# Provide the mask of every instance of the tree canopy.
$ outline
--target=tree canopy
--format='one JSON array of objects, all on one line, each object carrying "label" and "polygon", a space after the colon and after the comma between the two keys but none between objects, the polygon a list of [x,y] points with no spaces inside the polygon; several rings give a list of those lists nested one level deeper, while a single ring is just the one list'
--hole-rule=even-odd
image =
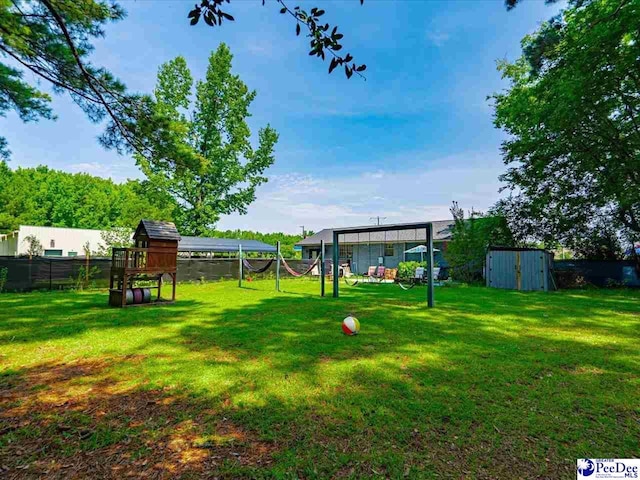
[{"label": "tree canopy", "polygon": [[205,79],[194,83],[184,58],[178,57],[160,66],[155,92],[156,115],[170,119],[170,123],[163,136],[154,147],[154,155],[149,158],[136,154],[136,161],[151,183],[159,189],[171,193],[177,204],[176,223],[180,232],[186,235],[208,235],[213,229],[222,214],[246,213],[247,206],[255,200],[255,188],[268,180],[262,174],[275,161],[273,151],[279,135],[268,125],[258,131],[258,148],[253,148],[250,141],[251,132],[245,120],[250,116],[249,108],[256,95],[256,91],[250,91],[241,79],[231,72],[232,56],[227,46],[222,43],[210,57]]},{"label": "tree canopy", "polygon": [[170,196],[156,190],[146,183],[135,181],[117,184],[110,180],[81,173],[73,174],[50,169],[44,166],[11,170],[5,162],[0,162],[0,204],[3,208],[0,212],[0,233],[15,230],[21,225],[30,225],[96,229],[103,229],[118,226],[134,229],[141,218],[151,218],[159,220],[172,220],[175,210],[175,204]]},{"label": "tree canopy", "polygon": [[[35,121],[41,118],[55,118],[49,105],[51,97],[41,90],[38,80],[43,80],[49,84],[55,93],[68,93],[72,99],[86,114],[91,121],[98,122],[108,119],[105,131],[100,140],[103,145],[123,150],[145,152],[144,135],[136,129],[138,116],[144,115],[150,106],[148,97],[129,94],[124,85],[103,67],[93,65],[88,58],[93,49],[93,42],[104,35],[104,28],[107,24],[124,18],[124,10],[113,0],[0,0],[0,52],[13,63],[0,63],[0,115],[4,116],[10,110],[15,111],[23,121]],[[7,157],[6,139],[0,137],[0,155]],[[24,72],[35,75],[36,80],[25,80]]]},{"label": "tree canopy", "polygon": [[640,233],[640,79],[638,64],[640,56],[640,2],[636,0],[575,1],[557,17],[545,23],[534,33],[522,40],[523,55],[515,62],[500,62],[499,69],[510,84],[506,91],[495,95],[495,124],[510,136],[502,144],[504,161],[510,167],[502,177],[513,194],[498,206],[509,217],[511,226],[519,235],[552,243],[576,236],[576,232],[586,232],[601,219],[613,222],[613,226],[636,236]]},{"label": "tree canopy", "polygon": [[514,246],[514,239],[504,217],[491,213],[486,215],[472,209],[465,218],[464,210],[454,201],[450,209],[454,222],[451,241],[448,242],[444,255],[451,269],[452,278],[459,281],[468,282],[481,281],[483,277],[483,269],[486,253],[489,246]]}]

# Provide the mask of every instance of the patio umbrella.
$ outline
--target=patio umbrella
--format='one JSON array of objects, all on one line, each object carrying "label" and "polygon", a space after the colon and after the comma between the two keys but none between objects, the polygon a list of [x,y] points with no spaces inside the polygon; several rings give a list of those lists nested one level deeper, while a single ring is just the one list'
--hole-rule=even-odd
[{"label": "patio umbrella", "polygon": [[[421,255],[421,262],[423,262],[423,254],[428,251],[428,247],[424,245],[420,245],[413,247],[403,252],[406,253],[420,253]],[[435,252],[441,251],[438,249],[433,248],[435,249],[432,250]]]}]

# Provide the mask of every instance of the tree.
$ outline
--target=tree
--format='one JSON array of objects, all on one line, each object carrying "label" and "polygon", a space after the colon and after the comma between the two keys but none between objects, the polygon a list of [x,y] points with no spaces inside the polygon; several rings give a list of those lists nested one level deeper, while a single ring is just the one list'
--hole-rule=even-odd
[{"label": "tree", "polygon": [[640,2],[628,0],[595,0],[588,2],[575,1],[559,15],[522,40],[523,54],[515,63],[501,62],[498,69],[511,84],[506,91],[495,95],[495,124],[510,136],[502,145],[504,160],[509,167],[502,179],[513,194],[501,202],[500,207],[519,236],[533,238],[549,243],[559,242],[566,245],[576,233],[591,230],[604,219],[618,231],[626,230],[637,238],[640,233],[640,78],[637,61],[640,56]]},{"label": "tree", "polygon": [[[136,129],[138,116],[145,115],[151,106],[148,97],[128,94],[124,85],[105,69],[91,64],[88,58],[93,49],[93,41],[104,35],[104,25],[124,18],[124,10],[113,0],[0,0],[0,53],[11,59],[15,67],[0,63],[0,115],[5,115],[8,110],[15,110],[23,121],[35,121],[41,118],[51,119],[55,118],[49,106],[50,96],[42,91],[36,82],[27,82],[24,78],[25,71],[50,84],[55,93],[67,92],[92,122],[99,122],[108,117],[107,127],[100,140],[103,145],[123,150],[133,150],[145,155],[144,134]],[[7,157],[6,139],[0,137],[0,155]]]},{"label": "tree", "polygon": [[606,222],[595,222],[568,243],[568,247],[573,251],[576,258],[592,260],[623,260],[624,254],[618,231]]},{"label": "tree", "polygon": [[225,238],[257,240],[274,246],[279,240],[281,243],[281,254],[286,258],[300,258],[300,252],[294,251],[294,245],[304,238],[300,235],[293,235],[280,232],[268,233],[263,233],[251,231],[237,230],[229,230],[223,231],[217,230],[210,233],[211,237]]},{"label": "tree", "polygon": [[99,245],[99,249],[96,253],[97,256],[106,257],[111,257],[113,248],[128,247],[132,245],[132,240],[133,230],[126,227],[112,227],[101,232],[101,238],[103,242]]},{"label": "tree", "polygon": [[205,80],[196,82],[193,103],[191,99],[193,81],[185,60],[179,57],[162,65],[159,70],[157,84],[154,94],[158,115],[172,120],[162,141],[171,140],[154,148],[155,154],[151,159],[136,154],[136,161],[152,185],[173,195],[179,207],[175,220],[181,233],[187,235],[204,235],[210,233],[221,215],[234,212],[245,213],[248,205],[255,200],[255,188],[268,180],[262,174],[274,161],[273,151],[279,135],[269,126],[260,129],[258,136],[259,147],[254,150],[250,142],[251,133],[245,119],[250,116],[249,107],[256,95],[256,91],[250,91],[238,76],[231,73],[232,56],[226,44],[222,44],[211,54]]},{"label": "tree", "polygon": [[0,162],[0,232],[16,230],[21,224],[78,228],[103,229],[115,226],[121,226],[134,229],[141,218],[151,218],[161,220],[172,220],[176,207],[173,198],[144,182],[128,181],[122,184],[116,184],[111,180],[80,173],[75,174],[54,170],[44,166],[11,170],[5,162]]},{"label": "tree", "polygon": [[42,256],[43,248],[41,243],[35,235],[29,235],[22,241],[28,245],[27,250],[27,254],[31,260],[33,257]]},{"label": "tree", "polygon": [[514,246],[514,239],[503,217],[492,215],[486,216],[479,212],[472,209],[466,219],[463,209],[459,207],[458,202],[453,202],[450,210],[454,219],[454,223],[451,240],[448,244],[444,255],[450,266],[452,278],[459,281],[468,282],[480,281],[482,277],[482,272],[488,247],[492,245],[497,246]]}]

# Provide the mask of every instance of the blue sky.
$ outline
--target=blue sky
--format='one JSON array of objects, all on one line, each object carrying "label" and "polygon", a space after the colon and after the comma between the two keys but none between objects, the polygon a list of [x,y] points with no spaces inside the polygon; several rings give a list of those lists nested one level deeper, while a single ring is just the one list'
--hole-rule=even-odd
[{"label": "blue sky", "polygon": [[[196,78],[203,77],[209,53],[224,40],[234,53],[234,69],[250,87],[258,92],[249,122],[254,132],[269,122],[280,134],[275,164],[268,172],[269,182],[260,188],[248,214],[224,217],[218,227],[270,231],[298,232],[300,224],[315,231],[325,227],[369,224],[371,215],[387,217],[385,222],[415,221],[448,218],[451,201],[456,200],[465,208],[486,209],[498,199],[498,175],[504,171],[499,149],[503,134],[492,126],[492,109],[486,97],[505,86],[494,66],[499,58],[516,59],[520,53],[520,39],[558,11],[558,6],[546,6],[542,0],[528,0],[509,13],[500,0],[418,1],[367,0],[362,7],[357,0],[307,2],[307,6],[323,6],[328,23],[337,24],[345,35],[344,46],[359,62],[367,64],[366,81],[354,77],[347,81],[342,73],[327,74],[328,64],[307,56],[308,41],[295,37],[292,20],[280,14],[274,1],[262,6],[260,0],[234,0],[226,9],[237,19],[220,28],[190,27],[185,16],[193,2],[164,0],[160,2],[123,0],[129,17],[106,28],[106,38],[97,42],[92,61],[108,68],[134,91],[151,92],[159,64],[183,54]],[[13,167],[43,165],[74,172],[82,171],[119,180],[141,177],[132,159],[102,149],[95,140],[102,127],[91,124],[67,96],[55,96],[53,104],[58,120],[24,124],[13,114],[0,120],[0,132],[9,139]]]}]

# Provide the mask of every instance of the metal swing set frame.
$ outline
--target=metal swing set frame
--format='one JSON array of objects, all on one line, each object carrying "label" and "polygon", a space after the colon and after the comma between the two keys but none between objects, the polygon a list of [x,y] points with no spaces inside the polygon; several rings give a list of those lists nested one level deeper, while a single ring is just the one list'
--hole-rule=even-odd
[{"label": "metal swing set frame", "polygon": [[[434,257],[433,234],[433,224],[429,222],[417,222],[419,223],[397,224],[341,229],[334,229],[333,234],[333,241],[332,250],[333,256],[332,267],[333,297],[339,299],[339,280],[340,276],[339,239],[340,235],[379,232],[385,232],[385,241],[387,231],[417,230],[422,229],[426,230],[427,258],[428,264],[425,273],[427,280],[426,302],[428,308],[434,307],[434,282],[433,273]],[[325,247],[324,241],[321,240],[320,255],[306,271],[297,276],[303,276],[311,272],[315,266],[319,266],[320,288],[320,296],[325,297],[325,280],[326,276]],[[276,279],[275,284],[276,290],[280,292],[280,263],[285,261],[280,252],[280,242],[277,242],[276,253]],[[241,244],[238,257],[239,279],[239,287],[242,287],[245,264]],[[407,291],[415,285],[403,287]]]},{"label": "metal swing set frame", "polygon": [[[432,222],[418,222],[420,223],[381,225],[354,228],[338,229],[333,230],[333,266],[338,265],[340,260],[339,255],[339,251],[340,235],[365,233],[384,232],[386,242],[386,232],[390,231],[419,230],[424,228],[426,232],[427,256],[427,267],[425,270],[427,289],[427,306],[431,309],[434,305],[434,288],[433,267],[434,263],[433,226]],[[333,268],[333,298],[339,298],[339,268]],[[404,290],[411,289],[414,285],[411,285]]]}]

